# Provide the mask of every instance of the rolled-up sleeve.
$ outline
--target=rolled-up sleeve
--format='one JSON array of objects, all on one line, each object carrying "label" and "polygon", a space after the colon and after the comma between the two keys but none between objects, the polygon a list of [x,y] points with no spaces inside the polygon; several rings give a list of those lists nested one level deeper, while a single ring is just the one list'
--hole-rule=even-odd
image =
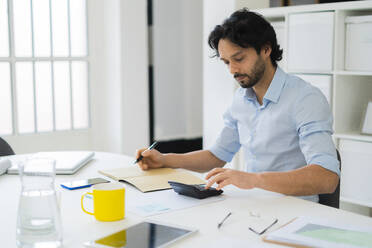
[{"label": "rolled-up sleeve", "polygon": [[237,127],[237,122],[233,118],[230,112],[230,108],[223,114],[224,123],[224,127],[221,132],[214,145],[208,149],[218,158],[226,162],[230,162],[235,154],[240,149],[241,145],[239,141],[239,135]]},{"label": "rolled-up sleeve", "polygon": [[329,105],[323,94],[316,88],[312,88],[311,90],[307,91],[301,96],[298,99],[294,107],[294,114],[296,126],[299,137],[300,148],[305,157],[307,164],[316,164],[339,175],[340,175],[339,160],[338,162],[336,149],[331,136],[333,132],[332,127],[333,120]]}]

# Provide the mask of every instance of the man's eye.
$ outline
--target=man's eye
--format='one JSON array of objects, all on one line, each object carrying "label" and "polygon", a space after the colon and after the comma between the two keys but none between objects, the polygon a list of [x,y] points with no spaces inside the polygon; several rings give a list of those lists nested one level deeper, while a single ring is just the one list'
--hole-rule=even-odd
[{"label": "man's eye", "polygon": [[235,61],[240,62],[245,58],[243,57],[239,58],[236,58]]}]

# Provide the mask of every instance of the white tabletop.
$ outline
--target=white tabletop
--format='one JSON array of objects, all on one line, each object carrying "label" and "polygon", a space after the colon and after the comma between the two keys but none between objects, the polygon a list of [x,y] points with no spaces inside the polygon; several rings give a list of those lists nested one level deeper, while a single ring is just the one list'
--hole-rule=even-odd
[{"label": "white tabletop", "polygon": [[[248,230],[249,225],[246,218],[250,212],[258,213],[262,216],[276,217],[280,221],[271,229],[274,229],[298,216],[308,216],[316,218],[326,218],[333,222],[344,223],[362,226],[372,226],[372,218],[359,215],[314,203],[296,198],[256,189],[252,190],[241,190],[229,185],[224,190],[225,200],[153,216],[146,218],[153,220],[190,227],[198,229],[197,233],[172,245],[172,247],[210,247],[211,244],[226,248],[226,243],[234,240],[238,243],[244,243],[252,247],[283,247],[262,242],[260,237]],[[61,182],[94,177],[104,177],[96,171],[100,169],[109,169],[124,166],[129,166],[134,158],[116,154],[96,152],[94,159],[75,174],[70,176],[57,175],[56,180],[56,188],[61,194],[61,212],[63,228],[63,247],[81,247],[85,241],[93,240],[120,230],[144,220],[144,218],[126,211],[126,218],[120,221],[112,222],[99,222],[92,216],[83,213],[80,206],[80,198],[82,194],[92,189],[68,190],[63,189],[59,186]],[[0,241],[1,247],[16,247],[15,236],[18,202],[20,193],[20,186],[19,175],[2,175],[0,179]],[[217,229],[217,223],[229,212],[233,213],[220,229]],[[126,185],[127,189],[134,190],[131,186]],[[132,201],[128,197],[125,202]]]}]

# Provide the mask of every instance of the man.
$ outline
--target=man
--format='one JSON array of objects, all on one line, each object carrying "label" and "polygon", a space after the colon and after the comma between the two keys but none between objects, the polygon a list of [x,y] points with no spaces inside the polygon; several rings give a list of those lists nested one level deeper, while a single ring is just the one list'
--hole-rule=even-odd
[{"label": "man", "polygon": [[[231,73],[241,86],[236,92],[232,103],[224,115],[224,127],[216,142],[210,149],[181,154],[162,154],[156,150],[148,150],[142,149],[136,152],[137,158],[141,153],[144,158],[138,165],[144,170],[161,167],[182,168],[202,172],[210,171],[205,178],[209,180],[207,188],[217,183],[217,190],[231,184],[243,189],[261,188],[267,190],[295,196],[318,202],[318,194],[331,193],[336,189],[340,171],[335,148],[331,137],[332,131],[332,116],[326,99],[318,89],[297,77],[285,73],[276,65],[282,56],[282,51],[277,43],[275,32],[270,24],[259,15],[246,9],[242,9],[235,12],[220,25],[216,26],[209,36],[209,44],[216,54],[226,65]],[[230,162],[241,146],[246,160],[246,171],[241,171],[223,168],[226,162]]]}]

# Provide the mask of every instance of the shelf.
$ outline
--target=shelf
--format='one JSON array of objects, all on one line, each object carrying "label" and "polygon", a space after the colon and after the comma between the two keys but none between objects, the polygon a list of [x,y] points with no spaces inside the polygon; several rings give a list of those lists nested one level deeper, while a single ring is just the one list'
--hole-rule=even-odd
[{"label": "shelf", "polygon": [[341,201],[345,202],[359,205],[372,208],[372,200],[367,201],[365,200],[354,199],[346,197],[342,197],[341,195],[340,200]]},{"label": "shelf", "polygon": [[360,134],[356,132],[351,132],[349,133],[335,133],[334,136],[335,138],[342,139],[346,139],[360,141],[368,142],[372,142],[372,135],[366,135]]},{"label": "shelf", "polygon": [[315,12],[327,11],[342,10],[362,10],[371,8],[372,6],[371,2],[367,1],[355,1],[351,2],[329,3],[315,4],[295,6],[277,7],[273,8],[259,9],[254,9],[252,10],[260,13],[265,16],[269,17],[274,16],[282,15],[294,13]]},{"label": "shelf", "polygon": [[335,71],[334,73],[337,75],[352,75],[367,76],[372,76],[372,72],[366,71]]},{"label": "shelf", "polygon": [[[332,101],[330,101],[334,116],[334,129],[340,131],[333,134],[333,138],[343,158],[343,168],[341,182],[342,183],[340,201],[365,207],[372,208],[371,181],[369,176],[372,171],[370,165],[372,146],[372,135],[360,134],[360,122],[364,116],[366,104],[372,97],[372,70],[365,71],[351,70],[347,70],[345,66],[346,56],[346,30],[345,19],[349,16],[372,15],[372,1],[355,1],[349,2],[295,6],[263,9],[258,11],[270,20],[284,20],[285,27],[282,31],[284,39],[278,44],[285,44],[283,56],[286,60],[283,66],[288,74],[298,74],[309,76],[308,82],[315,82],[319,86],[319,79],[309,79],[319,75],[330,80],[329,89]],[[306,35],[311,31],[307,28],[297,31],[293,22],[305,19],[306,15],[310,16],[324,11],[333,12],[334,16],[331,31],[327,29],[327,35],[333,33],[333,38],[325,39],[332,42],[331,46],[323,50],[327,52],[332,51],[331,55],[320,54],[328,59],[332,56],[332,66],[321,66],[323,61],[319,56],[315,56],[315,61],[311,63],[306,63],[311,56],[304,56],[297,52],[291,54],[296,56],[290,56],[290,50],[301,50],[311,48],[321,49],[309,40]],[[294,44],[305,44],[309,42],[306,48],[290,47]],[[312,28],[318,23],[310,18],[309,27]],[[304,42],[294,42],[293,37]],[[361,186],[366,186],[365,190],[360,190]]]}]

